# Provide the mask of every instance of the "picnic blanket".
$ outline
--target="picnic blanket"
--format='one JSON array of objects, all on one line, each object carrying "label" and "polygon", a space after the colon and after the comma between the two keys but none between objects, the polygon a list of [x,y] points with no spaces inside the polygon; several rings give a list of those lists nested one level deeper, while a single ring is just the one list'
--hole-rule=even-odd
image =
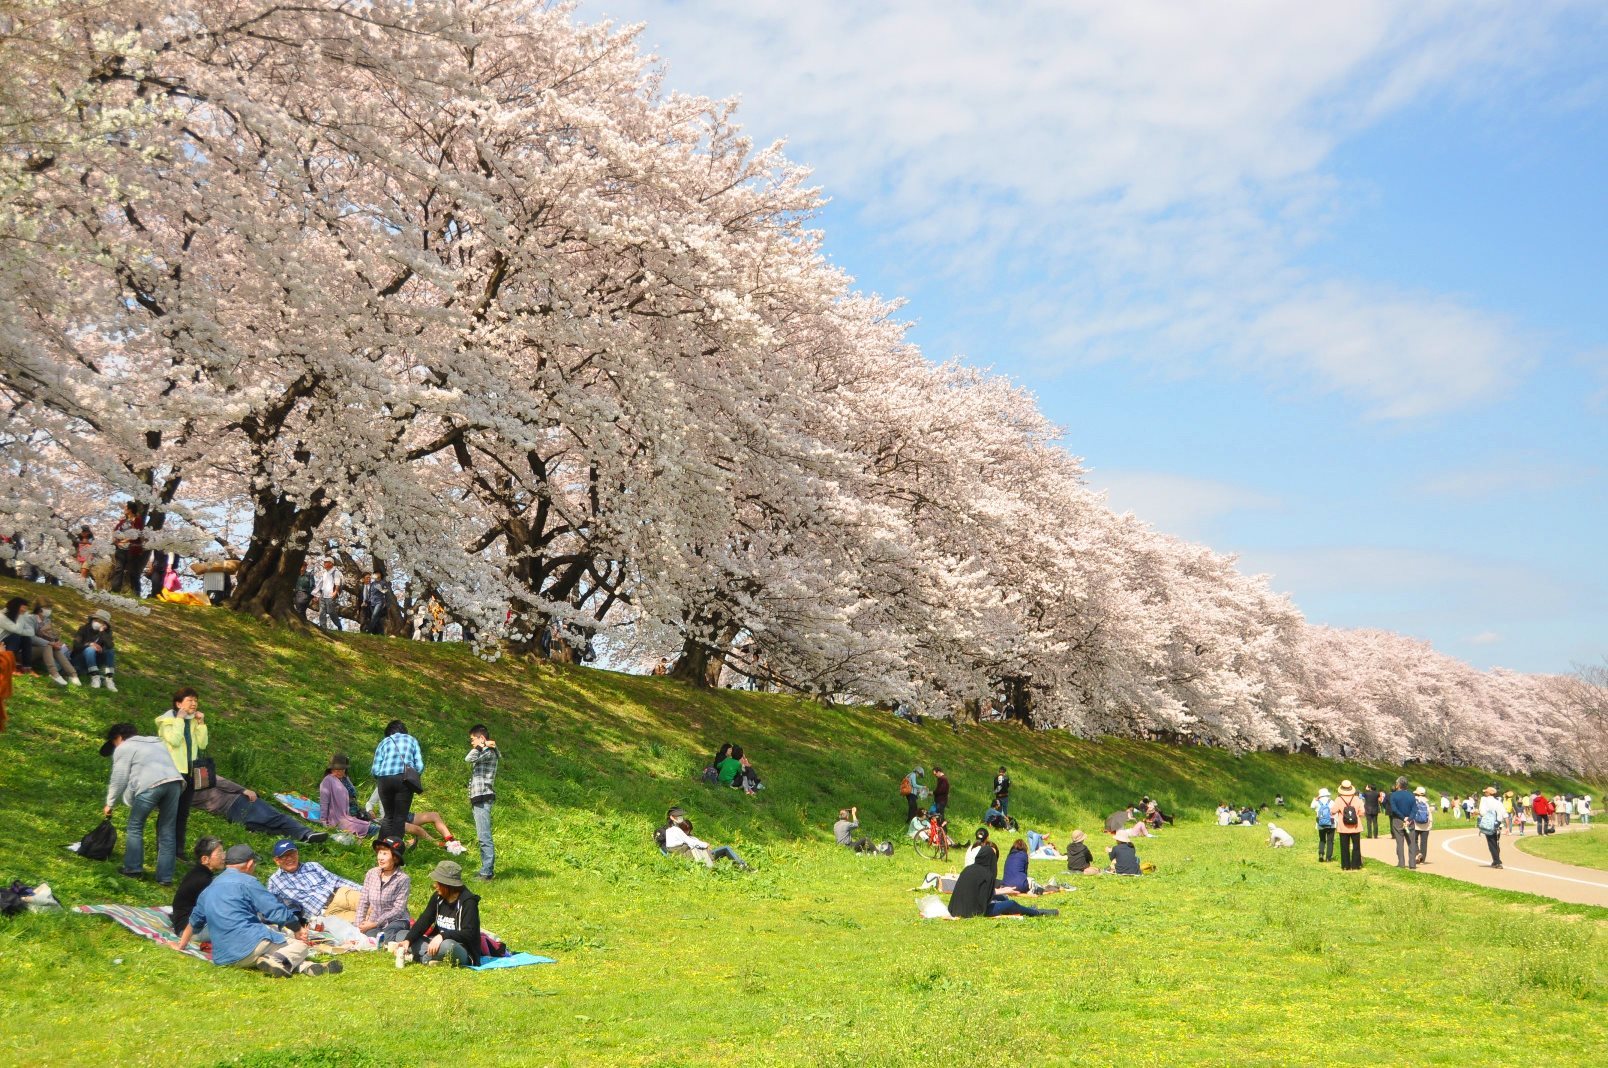
[{"label": "picnic blanket", "polygon": [[1066,860],[1065,856],[1057,851],[1053,846],[1048,845],[1044,845],[1030,854],[1030,860]]},{"label": "picnic blanket", "polygon": [[273,795],[275,800],[307,822],[314,823],[321,822],[321,806],[320,802],[300,794],[293,793],[277,793]]},{"label": "picnic blanket", "polygon": [[485,958],[480,965],[471,966],[469,970],[480,971],[515,968],[531,965],[557,963],[553,958],[531,954],[526,952],[518,952],[505,957]]},{"label": "picnic blanket", "polygon": [[[172,929],[169,907],[154,908],[111,903],[75,906],[74,911],[85,914],[105,916],[136,934],[171,949],[177,950],[178,935]],[[205,950],[193,942],[181,952],[207,962],[211,962],[210,945]]]}]

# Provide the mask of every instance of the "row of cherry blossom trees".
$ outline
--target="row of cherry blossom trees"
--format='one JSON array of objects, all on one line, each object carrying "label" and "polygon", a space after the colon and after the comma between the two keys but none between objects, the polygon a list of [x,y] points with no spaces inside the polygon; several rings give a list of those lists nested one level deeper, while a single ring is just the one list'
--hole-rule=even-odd
[{"label": "row of cherry blossom trees", "polygon": [[646,656],[677,649],[676,674],[706,684],[723,669],[829,699],[912,701],[937,714],[968,714],[1004,694],[1038,726],[1382,757],[1579,768],[1580,681],[1477,671],[1402,636],[1318,628],[1230,559],[1111,512],[1025,391],[960,364],[932,364],[906,340],[896,305],[860,294],[825,258],[811,219],[821,197],[778,146],[754,146],[734,123],[732,104],[670,92],[631,29],[578,23],[571,9],[530,0],[321,0],[287,7],[267,0],[13,0],[0,8],[0,103],[9,122],[0,170],[0,501],[36,565],[72,581],[70,529],[124,498],[147,510],[153,541],[205,556],[242,539],[234,609],[288,620],[306,554],[330,542],[360,547],[376,566],[434,593],[486,643],[526,649],[545,628]]}]

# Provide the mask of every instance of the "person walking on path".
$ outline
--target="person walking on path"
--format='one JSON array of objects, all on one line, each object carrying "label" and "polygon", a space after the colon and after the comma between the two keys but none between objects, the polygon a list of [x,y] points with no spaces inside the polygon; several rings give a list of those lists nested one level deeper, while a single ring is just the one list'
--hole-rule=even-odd
[{"label": "person walking on path", "polygon": [[1318,862],[1323,863],[1333,860],[1336,834],[1336,823],[1333,800],[1327,787],[1321,788],[1311,805],[1316,817],[1316,826],[1318,833]]},{"label": "person walking on path", "polygon": [[1369,838],[1379,838],[1379,816],[1381,808],[1382,793],[1371,784],[1366,784],[1361,796],[1363,801],[1366,820],[1366,833]]},{"label": "person walking on path", "polygon": [[1534,795],[1531,808],[1535,821],[1536,835],[1541,836],[1553,833],[1552,822],[1553,807],[1551,801],[1545,794],[1538,792]]},{"label": "person walking on path", "polygon": [[1491,869],[1503,869],[1500,850],[1500,838],[1503,822],[1503,811],[1494,785],[1486,788],[1480,802],[1478,829],[1485,837],[1491,859]]},{"label": "person walking on path", "polygon": [[495,741],[489,738],[489,732],[484,724],[475,724],[470,731],[470,749],[464,760],[471,765],[470,781],[468,791],[481,859],[481,863],[477,878],[488,881],[494,878],[495,853],[492,832],[492,810],[495,797],[495,783],[500,757]]},{"label": "person walking on path", "polygon": [[100,754],[112,758],[112,768],[103,813],[109,818],[117,801],[121,799],[130,809],[125,835],[125,851],[121,874],[136,878],[143,878],[144,828],[150,813],[157,812],[157,851],[156,881],[165,888],[172,885],[177,855],[175,834],[182,780],[162,740],[153,736],[138,736],[132,724],[120,723],[108,728]]},{"label": "person walking on path", "polygon": [[924,773],[924,769],[918,765],[901,780],[900,792],[907,804],[906,824],[917,818],[918,800],[920,789],[920,780]]},{"label": "person walking on path", "polygon": [[1419,785],[1414,792],[1415,800],[1413,819],[1413,838],[1417,864],[1428,864],[1427,855],[1429,836],[1432,827],[1433,811],[1428,799],[1425,787]]},{"label": "person walking on path", "polygon": [[185,686],[173,695],[171,708],[155,718],[156,729],[182,779],[182,784],[176,828],[177,848],[182,853],[186,848],[188,819],[195,795],[194,765],[201,751],[209,745],[209,735],[204,713],[199,710],[197,690]]},{"label": "person walking on path", "polygon": [[1581,817],[1582,826],[1591,826],[1592,806],[1592,799],[1590,795],[1583,795],[1579,803],[1579,813]]},{"label": "person walking on path", "polygon": [[383,812],[380,834],[401,840],[405,835],[408,815],[414,796],[421,791],[420,777],[425,767],[418,741],[409,735],[403,721],[394,719],[387,724],[382,740],[376,748],[371,767]]},{"label": "person walking on path", "polygon": [[1397,866],[1416,870],[1417,863],[1412,841],[1413,817],[1416,801],[1415,795],[1409,790],[1408,780],[1404,777],[1398,777],[1394,789],[1386,799],[1392,837],[1396,848]]},{"label": "person walking on path", "polygon": [[1360,870],[1362,866],[1361,842],[1363,826],[1363,816],[1362,805],[1353,784],[1349,779],[1341,781],[1335,806],[1337,829],[1340,847],[1341,870]]}]

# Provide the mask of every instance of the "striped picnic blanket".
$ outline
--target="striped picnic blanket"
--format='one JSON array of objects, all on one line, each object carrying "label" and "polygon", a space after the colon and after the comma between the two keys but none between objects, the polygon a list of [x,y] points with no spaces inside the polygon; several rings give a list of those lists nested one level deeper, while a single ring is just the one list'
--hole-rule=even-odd
[{"label": "striped picnic blanket", "polygon": [[[74,911],[85,914],[106,916],[136,934],[172,949],[177,949],[177,934],[172,930],[169,907],[155,908],[109,903],[75,906]],[[204,950],[193,942],[181,952],[210,963],[210,947]]]}]

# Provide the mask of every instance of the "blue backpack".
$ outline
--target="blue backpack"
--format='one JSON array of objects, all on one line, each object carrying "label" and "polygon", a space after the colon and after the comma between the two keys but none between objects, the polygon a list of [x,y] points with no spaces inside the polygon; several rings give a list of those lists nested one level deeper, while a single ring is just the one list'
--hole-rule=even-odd
[{"label": "blue backpack", "polygon": [[1317,811],[1317,827],[1328,829],[1334,827],[1334,822],[1330,798],[1319,799]]},{"label": "blue backpack", "polygon": [[1414,822],[1420,824],[1429,824],[1431,817],[1430,810],[1426,799],[1420,798],[1416,800],[1413,816]]}]

